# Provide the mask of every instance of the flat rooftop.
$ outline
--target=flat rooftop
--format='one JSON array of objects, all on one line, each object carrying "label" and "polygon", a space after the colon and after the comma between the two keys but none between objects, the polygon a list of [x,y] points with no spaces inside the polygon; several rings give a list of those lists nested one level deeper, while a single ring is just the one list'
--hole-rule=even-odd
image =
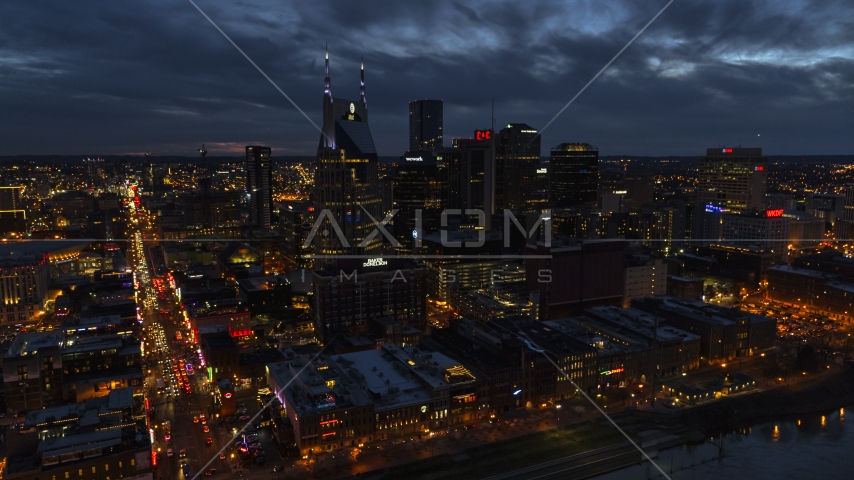
[{"label": "flat rooftop", "polygon": [[680,338],[686,341],[699,340],[700,336],[676,328],[663,325],[663,320],[658,320],[659,327],[655,329],[656,321],[654,316],[640,310],[631,308],[607,307],[593,307],[587,311],[592,315],[608,322],[617,327],[621,327],[642,336],[647,339],[652,339],[656,338],[661,341],[667,341]]},{"label": "flat rooftop", "polygon": [[[345,354],[332,357],[332,360],[342,367],[346,371],[352,372],[354,370],[361,374],[355,381],[375,402],[375,410],[396,408],[402,405],[407,405],[428,402],[433,398],[416,379],[407,366],[402,365],[399,360],[382,350],[375,349],[365,351]],[[360,383],[363,379],[364,384]]]},{"label": "flat rooftop", "polygon": [[778,266],[769,267],[768,270],[773,270],[795,274],[804,276],[808,276],[814,278],[831,278],[834,276],[823,272],[797,267],[789,265],[780,265]]},{"label": "flat rooftop", "polygon": [[23,356],[35,353],[39,349],[59,346],[65,338],[64,332],[56,330],[45,332],[27,332],[18,334],[13,341],[7,353],[8,357],[17,356]]}]

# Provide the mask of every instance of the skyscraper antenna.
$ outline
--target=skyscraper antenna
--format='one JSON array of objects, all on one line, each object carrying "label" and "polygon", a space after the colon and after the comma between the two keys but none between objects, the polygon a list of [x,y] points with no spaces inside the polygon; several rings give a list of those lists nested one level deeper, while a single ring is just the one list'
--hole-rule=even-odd
[{"label": "skyscraper antenna", "polygon": [[495,124],[494,109],[494,98],[492,98],[492,105],[491,124],[491,129],[493,132],[494,133]]},{"label": "skyscraper antenna", "polygon": [[360,91],[360,101],[366,110],[366,102],[365,81],[364,58],[362,54],[361,64]]},{"label": "skyscraper antenna", "polygon": [[324,94],[331,98],[331,80],[329,74],[329,61],[328,46],[328,42],[326,43],[325,62],[325,69],[324,90]]}]

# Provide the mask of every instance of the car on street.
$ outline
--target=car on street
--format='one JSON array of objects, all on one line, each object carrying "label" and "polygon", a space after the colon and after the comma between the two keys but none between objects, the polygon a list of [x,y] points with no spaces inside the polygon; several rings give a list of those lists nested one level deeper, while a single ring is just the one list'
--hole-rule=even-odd
[{"label": "car on street", "polygon": [[199,423],[199,418],[196,416],[194,416],[193,421],[193,423]]},{"label": "car on street", "polygon": [[279,472],[284,470],[283,466],[277,465],[273,467],[273,471],[274,473]]},{"label": "car on street", "polygon": [[204,433],[208,433],[210,430],[210,428],[206,425],[203,426],[203,431]]},{"label": "car on street", "polygon": [[208,469],[205,473],[206,476],[211,476],[215,474],[216,473],[216,469],[214,468]]},{"label": "car on street", "polygon": [[167,448],[167,457],[172,457],[173,455],[173,451],[170,447],[168,450]]},{"label": "car on street", "polygon": [[251,417],[247,415],[244,415],[239,417],[239,420],[244,421],[246,421],[250,419]]},{"label": "car on street", "polygon": [[220,453],[219,455],[219,459],[221,460],[225,460],[227,458],[225,453]]},{"label": "car on street", "polygon": [[205,440],[206,445],[211,446],[213,442],[213,439],[211,437],[207,437]]}]

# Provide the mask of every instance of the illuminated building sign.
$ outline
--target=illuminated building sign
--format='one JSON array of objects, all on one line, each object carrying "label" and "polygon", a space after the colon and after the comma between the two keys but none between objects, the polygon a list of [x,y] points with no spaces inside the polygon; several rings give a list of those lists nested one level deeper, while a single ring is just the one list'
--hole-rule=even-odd
[{"label": "illuminated building sign", "polygon": [[231,393],[226,393],[222,396],[224,396],[224,398],[229,399],[234,395]]},{"label": "illuminated building sign", "polygon": [[710,204],[706,206],[706,212],[708,212],[723,213],[728,211],[729,210],[724,207]]},{"label": "illuminated building sign", "polygon": [[762,171],[764,170],[764,166],[756,166],[755,169],[755,171]]},{"label": "illuminated building sign", "polygon": [[382,258],[373,258],[367,260],[363,263],[363,267],[368,267],[383,266],[388,265],[388,262],[386,261]]},{"label": "illuminated building sign", "polygon": [[426,413],[427,411],[427,406],[421,406],[420,408],[422,413]]},{"label": "illuminated building sign", "polygon": [[492,134],[492,130],[476,130],[475,133],[475,140],[480,141],[487,140],[491,139]]},{"label": "illuminated building sign", "polygon": [[405,160],[409,162],[423,162],[423,157],[405,157]]},{"label": "illuminated building sign", "polygon": [[462,395],[454,396],[453,399],[456,403],[470,403],[476,401],[476,395],[474,394],[466,394]]},{"label": "illuminated building sign", "polygon": [[723,150],[722,148],[722,153],[732,153],[733,151],[733,149],[731,148],[724,148]]},{"label": "illuminated building sign", "polygon": [[600,372],[600,375],[609,375],[623,372],[625,368],[620,367],[620,368],[613,369],[611,370],[607,370]]},{"label": "illuminated building sign", "polygon": [[523,390],[519,389],[513,392],[514,397],[515,396],[518,396],[521,392]]},{"label": "illuminated building sign", "polygon": [[538,168],[536,171],[537,174],[546,174],[548,171],[548,169],[546,168]]},{"label": "illuminated building sign", "polygon": [[780,217],[783,215],[784,210],[782,209],[770,209],[765,212],[767,218],[771,218]]}]

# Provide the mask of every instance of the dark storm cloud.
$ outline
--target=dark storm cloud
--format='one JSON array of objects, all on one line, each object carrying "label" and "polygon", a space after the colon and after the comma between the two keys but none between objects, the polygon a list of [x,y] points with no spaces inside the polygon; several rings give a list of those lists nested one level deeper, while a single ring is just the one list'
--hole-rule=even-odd
[{"label": "dark storm cloud", "polygon": [[[666,2],[628,1],[594,2],[280,2],[256,0],[231,4],[201,0],[196,1],[315,121],[319,123],[323,76],[323,45],[329,42],[333,94],[357,99],[360,56],[365,55],[368,100],[373,133],[381,155],[398,155],[407,147],[407,101],[426,97],[445,99],[445,136],[467,136],[490,122],[490,102],[494,97],[499,125],[516,121],[542,127]],[[271,143],[278,154],[312,154],[319,134],[187,1],[152,0],[147,2],[3,2],[0,9],[0,154],[104,154],[152,151],[161,154],[189,154],[203,141],[211,152],[239,151],[242,145],[256,142]],[[854,5],[844,1],[677,1],[543,134],[545,147],[565,141],[589,141],[606,154],[697,154],[720,143],[764,146],[769,153],[850,153],[854,145]]]}]

